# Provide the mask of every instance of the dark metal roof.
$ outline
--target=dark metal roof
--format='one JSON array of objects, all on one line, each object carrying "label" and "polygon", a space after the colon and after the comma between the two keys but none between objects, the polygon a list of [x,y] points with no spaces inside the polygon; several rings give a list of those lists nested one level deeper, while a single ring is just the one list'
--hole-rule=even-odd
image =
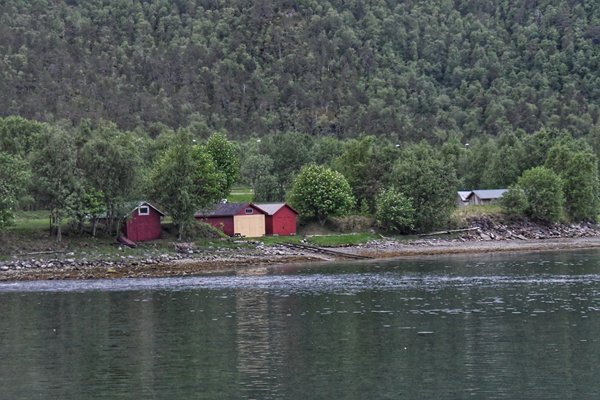
[{"label": "dark metal roof", "polygon": [[233,216],[238,214],[244,209],[250,207],[257,209],[262,212],[262,210],[250,203],[221,203],[213,206],[209,208],[199,211],[194,215],[197,217],[214,217]]}]

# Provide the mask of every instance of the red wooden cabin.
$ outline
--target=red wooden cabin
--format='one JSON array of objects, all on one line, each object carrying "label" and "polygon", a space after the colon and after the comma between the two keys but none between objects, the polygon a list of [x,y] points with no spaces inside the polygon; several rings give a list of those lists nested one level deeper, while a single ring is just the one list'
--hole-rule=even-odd
[{"label": "red wooden cabin", "polygon": [[123,224],[122,229],[123,236],[134,242],[154,240],[160,238],[161,234],[161,217],[165,215],[162,211],[159,210],[151,204],[147,202],[139,202],[129,214],[127,214],[126,219]]},{"label": "red wooden cabin", "polygon": [[266,213],[266,218],[265,222],[266,234],[269,235],[290,236],[296,234],[297,218],[299,213],[286,203],[264,203],[262,204],[254,204],[260,209]]},{"label": "red wooden cabin", "polygon": [[229,236],[258,237],[265,235],[265,213],[252,203],[221,203],[207,210],[200,211],[195,214],[195,218],[211,225],[221,230]]}]

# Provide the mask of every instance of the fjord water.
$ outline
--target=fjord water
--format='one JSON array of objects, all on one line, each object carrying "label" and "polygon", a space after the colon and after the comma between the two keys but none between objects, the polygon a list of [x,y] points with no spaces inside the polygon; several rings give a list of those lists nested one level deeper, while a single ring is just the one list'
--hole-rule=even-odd
[{"label": "fjord water", "polygon": [[229,276],[72,282],[1,283],[0,289],[0,399],[331,399],[451,399],[474,398],[499,399],[591,399],[600,396],[600,251],[421,258],[380,262],[252,268]]}]

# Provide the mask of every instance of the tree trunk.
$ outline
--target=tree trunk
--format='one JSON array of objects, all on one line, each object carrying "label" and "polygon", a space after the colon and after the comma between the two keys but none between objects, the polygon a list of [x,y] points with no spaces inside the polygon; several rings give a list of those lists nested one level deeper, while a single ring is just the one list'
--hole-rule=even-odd
[{"label": "tree trunk", "polygon": [[84,232],[84,220],[85,216],[84,218],[83,216],[79,218],[78,227],[79,235],[82,236]]},{"label": "tree trunk", "polygon": [[109,207],[108,218],[109,216],[108,232],[109,236],[112,236],[113,232],[114,222],[115,218],[114,217],[114,210],[112,205],[111,203]]},{"label": "tree trunk", "polygon": [[62,240],[62,236],[61,219],[57,212],[54,217],[54,221],[56,226],[56,241],[60,244]]},{"label": "tree trunk", "polygon": [[116,215],[115,217],[114,232],[114,236],[117,237],[121,234],[121,229],[123,225],[124,219],[120,218],[119,219]]},{"label": "tree trunk", "polygon": [[183,223],[179,223],[178,228],[178,240],[181,241],[183,237],[184,228],[184,224]]},{"label": "tree trunk", "polygon": [[98,219],[95,217],[94,216],[92,223],[92,237],[95,237],[96,235],[96,231]]}]

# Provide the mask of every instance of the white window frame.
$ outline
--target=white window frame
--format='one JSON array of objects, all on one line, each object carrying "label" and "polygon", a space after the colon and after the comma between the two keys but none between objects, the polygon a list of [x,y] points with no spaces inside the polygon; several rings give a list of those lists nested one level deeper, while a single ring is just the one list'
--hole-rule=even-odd
[{"label": "white window frame", "polygon": [[245,213],[246,215],[250,215],[253,214],[253,210],[254,212],[253,208],[249,207],[245,209]]},{"label": "white window frame", "polygon": [[[151,215],[150,214],[150,207],[146,205],[147,206],[142,206],[138,207],[138,215],[143,216]],[[145,212],[141,211],[145,209]]]}]

